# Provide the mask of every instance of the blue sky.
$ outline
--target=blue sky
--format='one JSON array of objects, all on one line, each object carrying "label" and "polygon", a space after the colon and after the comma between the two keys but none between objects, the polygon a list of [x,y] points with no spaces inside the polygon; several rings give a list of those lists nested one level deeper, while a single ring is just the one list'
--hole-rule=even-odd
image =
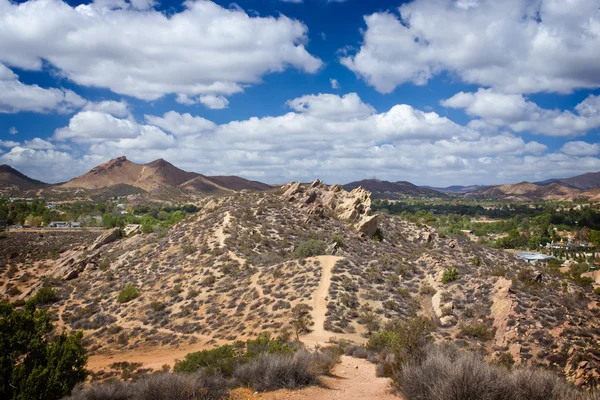
[{"label": "blue sky", "polygon": [[16,2],[0,0],[0,163],[10,164],[32,177],[52,182],[64,181],[121,154],[136,162],[148,162],[161,157],[184,169],[207,174],[231,174],[272,183],[320,178],[334,184],[367,178],[406,180],[423,185],[489,184],[559,177],[600,170],[600,11],[595,0],[576,0],[569,6],[558,0],[509,0],[505,3],[489,0],[338,1],[308,0],[297,2],[266,0],[165,2],[110,0],[80,3],[51,0]]}]

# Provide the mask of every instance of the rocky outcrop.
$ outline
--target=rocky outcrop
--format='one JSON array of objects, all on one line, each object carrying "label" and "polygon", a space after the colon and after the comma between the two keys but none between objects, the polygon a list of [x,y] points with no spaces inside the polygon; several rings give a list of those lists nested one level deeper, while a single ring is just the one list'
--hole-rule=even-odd
[{"label": "rocky outcrop", "polygon": [[366,236],[370,237],[374,236],[378,228],[378,215],[373,215],[371,216],[366,216],[361,219],[357,225],[357,229]]},{"label": "rocky outcrop", "polygon": [[283,192],[281,196],[284,201],[297,203],[309,217],[331,217],[353,223],[359,232],[366,236],[371,237],[376,233],[378,225],[378,219],[377,215],[371,215],[371,193],[360,187],[348,192],[338,185],[327,186],[317,179],[311,185],[303,185],[299,182],[293,182],[289,183],[282,188]]},{"label": "rocky outcrop", "polygon": [[591,352],[586,354],[586,359],[582,360],[574,351],[574,347],[568,351],[569,359],[564,371],[567,378],[576,385],[580,387],[593,387],[600,382],[600,371],[598,367],[600,364],[600,358]]},{"label": "rocky outcrop", "polygon": [[[104,247],[120,238],[121,233],[119,228],[115,228],[106,232],[95,240],[92,244],[86,247],[82,246],[62,253],[59,258],[54,261],[54,266],[47,274],[48,277],[59,280],[71,280],[77,278],[85,269],[93,268],[99,263],[102,257],[102,252]],[[19,297],[25,300],[35,293],[41,286],[41,282],[32,286]]]},{"label": "rocky outcrop", "polygon": [[114,241],[120,237],[121,233],[120,228],[113,228],[102,235],[95,240],[93,244],[88,247],[88,251],[92,251],[96,250],[105,245]]}]

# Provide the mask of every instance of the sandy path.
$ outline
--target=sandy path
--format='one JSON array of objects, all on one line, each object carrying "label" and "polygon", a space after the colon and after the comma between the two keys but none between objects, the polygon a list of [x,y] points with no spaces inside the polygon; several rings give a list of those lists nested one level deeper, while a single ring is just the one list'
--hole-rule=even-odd
[{"label": "sandy path", "polygon": [[250,390],[237,390],[233,392],[232,399],[237,400],[263,399],[268,400],[307,400],[311,399],[332,400],[397,400],[402,399],[390,393],[390,380],[386,378],[378,378],[375,374],[375,366],[366,360],[343,356],[341,362],[333,369],[333,376],[322,377],[323,386],[315,386],[299,390],[282,390],[274,392],[254,395]]},{"label": "sandy path", "polygon": [[505,278],[500,278],[494,286],[493,295],[493,303],[491,309],[491,316],[494,320],[493,325],[496,331],[494,341],[497,346],[504,346],[508,343],[510,336],[508,333],[509,328],[508,323],[508,319],[514,306],[514,303],[511,298],[509,291],[512,285],[512,281]]},{"label": "sandy path", "polygon": [[314,293],[311,305],[313,308],[311,314],[314,324],[312,332],[301,337],[301,341],[308,346],[326,343],[331,337],[343,338],[358,342],[365,342],[364,338],[357,334],[338,334],[325,330],[324,325],[326,317],[328,297],[332,274],[332,269],[337,261],[343,259],[343,257],[333,256],[321,256],[313,258],[321,263],[322,269],[321,279],[318,288]]},{"label": "sandy path", "polygon": [[203,342],[199,342],[192,345],[186,345],[179,347],[171,347],[167,346],[163,347],[145,348],[141,348],[133,350],[106,354],[99,354],[90,356],[86,368],[92,371],[108,370],[111,364],[118,362],[143,363],[142,368],[148,368],[158,370],[166,364],[172,367],[176,361],[184,358],[188,353],[211,349],[219,345],[225,344],[225,341],[217,341],[210,344]]},{"label": "sandy path", "polygon": [[221,248],[225,246],[225,241],[227,237],[224,232],[224,229],[229,225],[231,217],[229,212],[227,211],[225,214],[223,222],[220,226],[215,232],[215,236],[216,242]]}]

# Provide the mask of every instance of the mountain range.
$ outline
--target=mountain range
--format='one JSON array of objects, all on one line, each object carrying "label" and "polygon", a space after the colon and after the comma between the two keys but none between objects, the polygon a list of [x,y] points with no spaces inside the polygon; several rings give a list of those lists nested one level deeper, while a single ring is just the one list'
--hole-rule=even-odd
[{"label": "mountain range", "polygon": [[183,192],[201,193],[228,192],[246,189],[253,190],[266,190],[272,187],[269,185],[235,176],[220,176],[210,177],[198,173],[181,170],[163,159],[156,160],[146,164],[136,164],[123,156],[111,160],[94,168],[88,172],[72,179],[67,182],[52,185],[29,178],[10,166],[6,165],[0,166],[0,188],[4,188],[5,192],[10,191],[19,193],[35,190],[53,191],[58,192],[84,190],[108,193],[128,193],[155,192],[168,189],[177,189]]},{"label": "mountain range", "polygon": [[406,181],[391,182],[374,179],[365,179],[367,180],[356,181],[343,185],[343,187],[346,191],[350,191],[356,188],[361,187],[371,192],[374,198],[396,199],[396,198],[404,196],[427,197],[437,197],[444,196],[441,192],[425,187],[420,187]]},{"label": "mountain range", "polygon": [[[69,193],[82,190],[109,196],[139,193],[154,193],[175,190],[179,193],[206,194],[246,190],[268,190],[274,186],[236,176],[209,176],[183,170],[162,159],[144,164],[137,164],[123,156],[111,160],[94,168],[85,174],[76,177],[65,183],[49,184],[28,177],[12,167],[7,165],[0,166],[0,197],[34,192],[38,195],[43,194]],[[406,181],[393,182],[376,179],[368,179],[346,183],[343,188],[348,191],[361,187],[371,192],[374,198],[397,199],[407,196],[414,197],[437,197],[458,196],[475,199],[542,200],[572,200],[576,198],[586,198],[592,200],[600,200],[600,171],[567,178],[557,178],[533,183],[527,182],[488,186],[483,185],[438,187],[418,186]]]}]

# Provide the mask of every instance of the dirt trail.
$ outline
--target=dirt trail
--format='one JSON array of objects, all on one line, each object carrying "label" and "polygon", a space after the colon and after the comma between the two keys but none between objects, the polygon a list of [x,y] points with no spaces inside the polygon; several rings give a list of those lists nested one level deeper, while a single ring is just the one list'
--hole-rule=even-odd
[{"label": "dirt trail", "polygon": [[328,297],[332,274],[332,270],[336,262],[344,258],[343,257],[331,256],[321,256],[313,258],[321,263],[322,269],[321,279],[318,287],[314,293],[311,305],[313,308],[311,314],[314,324],[312,332],[301,337],[301,341],[308,346],[326,343],[331,337],[344,338],[360,343],[366,341],[358,334],[338,334],[325,330],[324,325],[326,317]]},{"label": "dirt trail", "polygon": [[172,367],[176,361],[184,358],[188,353],[211,349],[218,345],[225,344],[225,341],[218,341],[215,343],[209,344],[205,342],[199,342],[195,344],[182,346],[177,348],[165,346],[166,347],[144,348],[114,353],[90,355],[86,368],[95,372],[102,370],[107,370],[111,364],[118,362],[143,363],[142,368],[148,368],[156,370],[160,370],[162,366],[166,364]]},{"label": "dirt trail", "polygon": [[[225,228],[227,228],[230,224],[231,216],[228,210],[225,214],[223,222],[220,227],[216,230],[215,235],[215,245],[218,244],[220,248],[225,248],[225,242],[228,237],[224,232]],[[242,266],[246,265],[246,260],[238,256],[230,250],[228,254],[230,258],[238,262]]]},{"label": "dirt trail", "polygon": [[314,399],[329,400],[397,400],[402,399],[390,393],[390,380],[386,378],[377,378],[375,372],[375,366],[366,360],[343,356],[341,362],[334,368],[332,376],[322,377],[323,385],[310,387],[299,390],[286,390],[254,395],[252,391],[241,389],[233,392],[232,399],[237,400],[252,400],[256,399],[273,400],[310,400]]},{"label": "dirt trail", "polygon": [[507,332],[508,328],[508,319],[513,308],[514,304],[509,291],[512,285],[512,281],[505,278],[499,278],[494,287],[493,302],[491,310],[491,316],[494,320],[493,325],[496,329],[494,341],[497,346],[504,346],[508,343],[509,336]]},{"label": "dirt trail", "polygon": [[221,248],[225,246],[225,241],[227,237],[224,232],[224,229],[229,225],[231,216],[230,215],[229,211],[228,210],[225,214],[223,222],[215,232],[215,236],[216,242]]}]

